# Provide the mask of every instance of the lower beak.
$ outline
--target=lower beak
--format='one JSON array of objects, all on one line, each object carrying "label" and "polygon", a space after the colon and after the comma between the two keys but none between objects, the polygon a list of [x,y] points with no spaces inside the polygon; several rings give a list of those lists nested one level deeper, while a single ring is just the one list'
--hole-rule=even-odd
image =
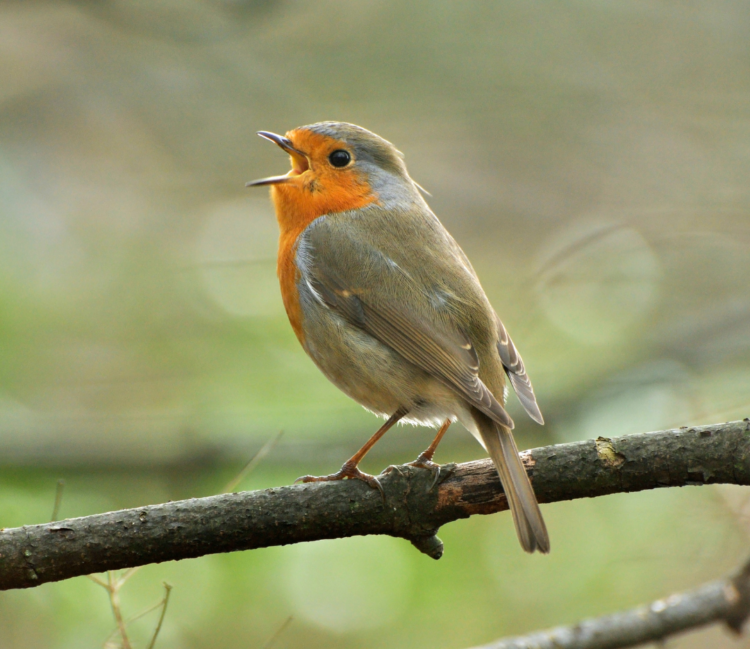
[{"label": "lower beak", "polygon": [[246,183],[246,187],[280,184],[288,182],[295,176],[300,174],[309,169],[309,163],[306,155],[294,147],[289,139],[283,136],[269,132],[259,131],[258,135],[276,144],[285,151],[292,157],[293,165],[293,169],[289,174],[278,176],[274,176],[253,181]]},{"label": "lower beak", "polygon": [[247,182],[244,186],[249,187],[260,186],[276,184],[282,184],[290,181],[290,176],[286,175],[282,175],[280,176],[274,176]]}]

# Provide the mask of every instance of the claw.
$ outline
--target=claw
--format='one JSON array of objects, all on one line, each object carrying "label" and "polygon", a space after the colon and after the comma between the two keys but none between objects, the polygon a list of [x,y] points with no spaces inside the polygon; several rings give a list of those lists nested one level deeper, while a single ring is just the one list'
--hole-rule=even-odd
[{"label": "claw", "polygon": [[455,471],[456,467],[456,463],[449,463],[445,465],[440,465],[430,490],[431,491],[439,484],[440,484],[450,477]]},{"label": "claw", "polygon": [[392,471],[396,471],[398,473],[403,477],[403,472],[399,466],[397,465],[389,465],[382,471],[380,475],[386,475],[392,472]]},{"label": "claw", "polygon": [[430,471],[434,477],[431,485],[427,492],[433,491],[440,478],[441,465],[434,463],[424,452],[414,461],[406,464],[409,466],[424,469]]},{"label": "claw", "polygon": [[428,450],[422,453],[412,462],[408,463],[409,466],[413,466],[419,468],[423,468],[432,470],[441,466],[433,461],[434,452],[430,452],[428,448]]},{"label": "claw", "polygon": [[302,483],[336,481],[346,479],[350,479],[359,480],[365,482],[370,488],[377,489],[380,493],[384,503],[386,502],[386,498],[384,490],[379,480],[374,476],[365,473],[359,470],[356,465],[353,465],[346,462],[337,473],[332,474],[325,476],[317,476],[307,475],[297,478],[293,484]]},{"label": "claw", "polygon": [[439,470],[441,465],[438,464],[429,460],[425,460],[420,457],[417,460],[407,463],[407,466],[411,466],[416,468],[420,468],[432,471]]},{"label": "claw", "polygon": [[[445,465],[441,465],[434,462],[424,453],[414,461],[405,465],[428,470],[434,475],[433,480],[428,490],[429,493],[434,490],[437,485],[441,483],[451,475],[455,469],[455,464],[451,463]],[[399,470],[396,466],[387,469],[392,469]]]},{"label": "claw", "polygon": [[429,493],[433,491],[437,485],[439,481],[441,472],[441,467],[438,465],[433,481],[429,489]]},{"label": "claw", "polygon": [[385,492],[379,480],[374,476],[369,476],[372,480],[372,482],[367,482],[370,487],[374,487],[373,486],[379,490],[384,506],[387,502]]}]

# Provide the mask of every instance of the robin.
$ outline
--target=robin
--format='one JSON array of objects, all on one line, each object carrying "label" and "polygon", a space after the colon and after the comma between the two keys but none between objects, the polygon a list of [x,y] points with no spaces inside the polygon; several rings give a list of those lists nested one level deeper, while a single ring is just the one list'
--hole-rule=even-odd
[{"label": "robin", "polygon": [[289,173],[250,182],[248,186],[269,185],[280,229],[277,271],[285,308],[292,327],[303,348],[329,380],[366,409],[388,420],[337,473],[323,477],[304,476],[301,482],[358,479],[379,488],[378,479],[360,471],[357,466],[372,446],[398,421],[439,428],[433,443],[412,464],[432,469],[435,449],[451,423],[457,420],[487,449],[500,477],[523,550],[549,552],[549,538],[541,512],[512,435],[513,421],[504,409],[506,373],[528,415],[540,425],[544,422],[521,357],[485,294],[467,256],[429,208],[416,182],[409,177],[402,155],[390,142],[363,128],[347,123],[324,122],[292,129],[284,136],[262,131],[257,134],[279,145],[292,159]]}]

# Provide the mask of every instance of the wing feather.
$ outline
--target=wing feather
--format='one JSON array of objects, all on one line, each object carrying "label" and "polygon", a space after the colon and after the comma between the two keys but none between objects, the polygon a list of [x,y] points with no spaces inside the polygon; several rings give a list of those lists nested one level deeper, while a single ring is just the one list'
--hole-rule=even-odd
[{"label": "wing feather", "polygon": [[507,331],[498,316],[497,321],[499,339],[497,344],[498,352],[511,383],[522,405],[529,416],[539,424],[544,424],[543,416],[538,406],[532,385],[525,368],[523,361]]},{"label": "wing feather", "polygon": [[511,429],[515,425],[505,410],[478,376],[479,360],[471,341],[459,331],[448,332],[440,331],[429,323],[407,314],[392,303],[378,298],[373,294],[363,295],[351,286],[332,268],[313,264],[310,270],[312,277],[308,279],[327,305],[351,324],[365,331],[450,388],[479,410],[495,421]]}]

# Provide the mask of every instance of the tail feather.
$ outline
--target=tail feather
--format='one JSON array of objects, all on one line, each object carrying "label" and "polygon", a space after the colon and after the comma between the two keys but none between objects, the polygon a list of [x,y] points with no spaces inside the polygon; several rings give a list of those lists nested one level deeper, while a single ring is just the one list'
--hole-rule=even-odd
[{"label": "tail feather", "polygon": [[550,550],[550,543],[548,533],[531,484],[518,452],[514,439],[510,430],[494,422],[483,414],[475,410],[474,417],[485,446],[496,467],[509,503],[519,540],[524,550],[528,552],[540,551],[547,554]]}]

